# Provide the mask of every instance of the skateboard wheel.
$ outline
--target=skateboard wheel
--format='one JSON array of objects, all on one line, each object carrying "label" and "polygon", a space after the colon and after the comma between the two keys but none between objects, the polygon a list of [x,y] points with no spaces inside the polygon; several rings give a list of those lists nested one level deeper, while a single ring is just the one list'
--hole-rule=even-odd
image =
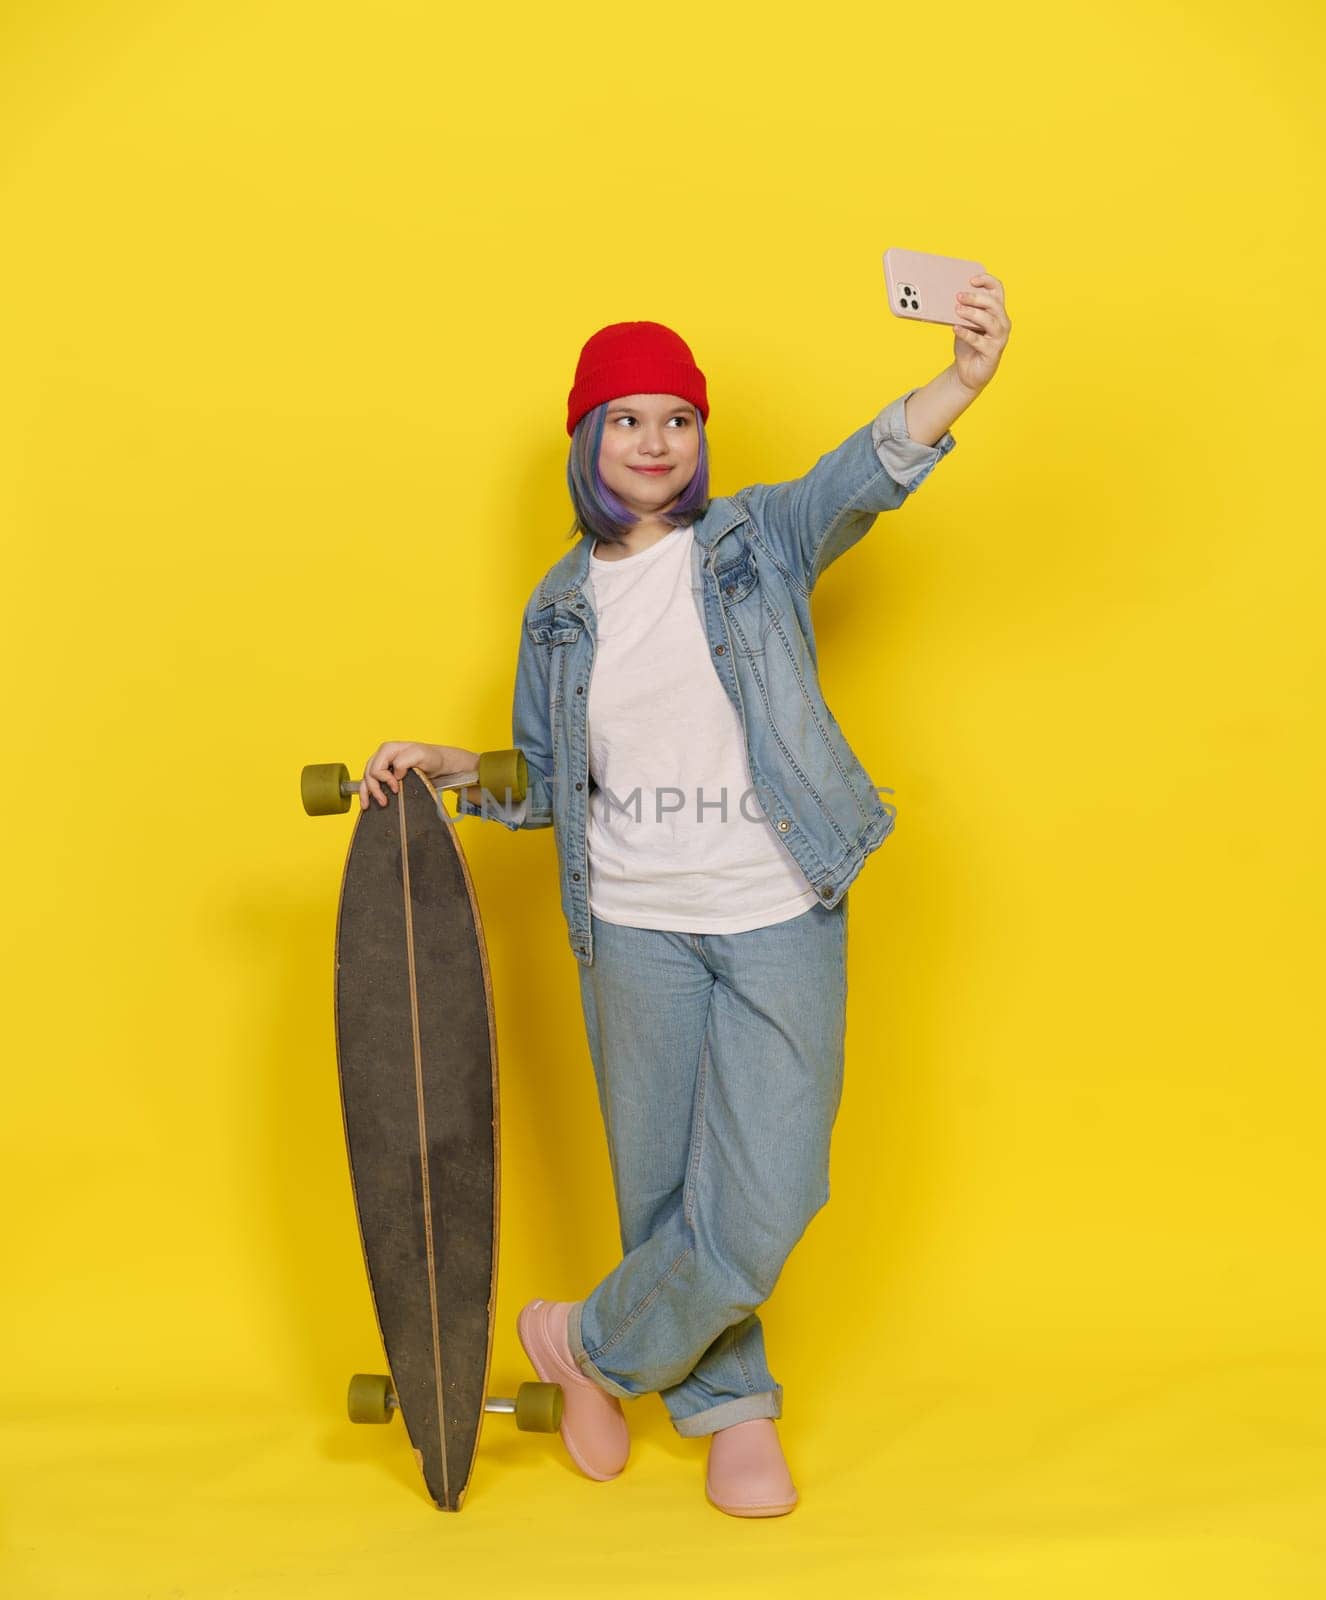
[{"label": "skateboard wheel", "polygon": [[355,1423],[388,1423],[391,1419],[394,1395],[390,1378],[386,1375],[370,1374],[356,1374],[351,1379],[348,1392],[347,1407],[350,1420]]},{"label": "skateboard wheel", "polygon": [[342,785],[349,783],[349,773],[344,764],[305,765],[301,774],[301,797],[306,813],[313,816],[343,813],[349,809],[351,802],[349,795],[343,792]]},{"label": "skateboard wheel", "polygon": [[528,1382],[521,1384],[516,1397],[515,1416],[518,1429],[526,1431],[555,1432],[560,1429],[565,1396],[559,1384]]},{"label": "skateboard wheel", "polygon": [[513,804],[524,799],[528,784],[526,759],[523,750],[517,749],[481,752],[478,764],[478,781],[481,788],[485,789],[498,801],[505,804],[509,788]]}]

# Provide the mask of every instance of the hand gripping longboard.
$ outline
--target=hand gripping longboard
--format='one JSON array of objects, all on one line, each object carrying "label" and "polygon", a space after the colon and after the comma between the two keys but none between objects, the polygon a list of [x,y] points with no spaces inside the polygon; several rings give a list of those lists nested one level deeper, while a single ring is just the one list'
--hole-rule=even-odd
[{"label": "hand gripping longboard", "polygon": [[[443,780],[425,780],[434,792],[477,785],[493,796],[509,803],[517,803],[524,798],[527,788],[527,763],[522,749],[481,752],[476,770],[445,775]],[[349,809],[352,795],[360,791],[363,780],[351,780],[345,764],[306,765],[301,772],[301,798],[306,814],[313,815],[342,813]]]},{"label": "hand gripping longboard", "polygon": [[[386,1422],[399,1409],[430,1497],[443,1510],[461,1509],[486,1412],[513,1412],[518,1428],[552,1432],[560,1427],[564,1396],[558,1384],[523,1383],[515,1399],[487,1396],[496,1294],[500,1149],[496,1033],[482,925],[467,864],[436,786],[412,768],[386,803],[359,808],[346,861],[337,920],[335,975],[336,1044],[346,1146],[363,1255],[389,1374],[356,1374],[349,1383],[348,1412],[354,1422]],[[445,775],[444,788],[477,783],[497,797],[518,801],[525,792],[524,756],[519,750],[484,753],[475,773]],[[345,811],[357,789],[343,764],[303,768],[300,797],[311,816]]]}]

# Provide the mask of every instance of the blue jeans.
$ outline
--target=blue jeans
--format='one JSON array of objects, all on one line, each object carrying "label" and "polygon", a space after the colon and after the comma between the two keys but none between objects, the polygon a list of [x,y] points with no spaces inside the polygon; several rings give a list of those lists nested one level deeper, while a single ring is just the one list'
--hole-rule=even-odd
[{"label": "blue jeans", "polygon": [[569,1346],[580,1370],[621,1399],[659,1391],[678,1434],[697,1437],[748,1419],[781,1416],[782,1389],[769,1372],[757,1306],[768,1298],[795,1243],[829,1196],[828,1167],[831,1131],[841,1097],[845,1035],[847,896],[831,908],[816,904],[788,921],[736,934],[683,933],[621,926],[593,918],[594,961],[579,968],[585,1022],[607,1137],[624,1258],[570,1314]]}]

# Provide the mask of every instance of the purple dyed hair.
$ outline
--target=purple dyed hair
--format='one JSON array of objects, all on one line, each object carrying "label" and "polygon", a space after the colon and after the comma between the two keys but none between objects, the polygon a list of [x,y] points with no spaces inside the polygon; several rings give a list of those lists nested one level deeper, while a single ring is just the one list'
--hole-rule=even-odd
[{"label": "purple dyed hair", "polygon": [[[638,518],[603,481],[598,466],[609,401],[604,402],[588,411],[575,425],[568,454],[567,481],[576,516],[567,538],[580,534],[610,544],[621,544]],[[659,513],[661,519],[675,527],[691,525],[705,510],[709,502],[709,460],[704,422],[695,408],[691,416],[700,436],[696,470],[682,494],[668,510]]]}]

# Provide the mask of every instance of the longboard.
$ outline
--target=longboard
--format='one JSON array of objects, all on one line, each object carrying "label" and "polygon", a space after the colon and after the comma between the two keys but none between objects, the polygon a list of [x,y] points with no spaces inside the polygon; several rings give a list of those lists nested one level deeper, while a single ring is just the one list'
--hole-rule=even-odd
[{"label": "longboard", "polygon": [[[342,881],[336,928],[335,1023],[343,1124],[364,1262],[390,1376],[358,1373],[351,1381],[348,1404],[352,1420],[380,1422],[399,1409],[428,1493],[439,1509],[460,1510],[472,1473],[486,1410],[514,1411],[518,1426],[553,1432],[560,1423],[562,1392],[556,1385],[523,1384],[516,1400],[487,1399],[497,1285],[500,1165],[499,1085],[493,998],[482,922],[468,865],[438,791],[418,770],[411,768],[387,803],[358,808]],[[348,810],[350,785],[344,768],[306,768],[301,786],[307,811]]]}]

